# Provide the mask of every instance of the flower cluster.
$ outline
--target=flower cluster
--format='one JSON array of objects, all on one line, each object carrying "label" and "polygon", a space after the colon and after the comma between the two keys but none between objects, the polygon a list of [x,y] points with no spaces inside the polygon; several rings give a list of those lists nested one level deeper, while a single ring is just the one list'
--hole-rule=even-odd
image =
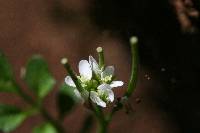
[{"label": "flower cluster", "polygon": [[100,106],[102,107],[106,107],[106,104],[114,101],[114,94],[112,90],[112,88],[118,87],[123,85],[123,82],[121,81],[113,81],[114,77],[114,67],[112,66],[108,66],[104,68],[105,67],[100,67],[96,60],[91,56],[89,56],[89,62],[86,60],[81,60],[78,67],[79,69],[80,76],[77,76],[78,79],[83,89],[83,91],[79,92],[74,82],[70,76],[67,76],[65,79],[65,83],[73,89],[76,96],[83,100],[87,100],[89,98],[95,103]]}]

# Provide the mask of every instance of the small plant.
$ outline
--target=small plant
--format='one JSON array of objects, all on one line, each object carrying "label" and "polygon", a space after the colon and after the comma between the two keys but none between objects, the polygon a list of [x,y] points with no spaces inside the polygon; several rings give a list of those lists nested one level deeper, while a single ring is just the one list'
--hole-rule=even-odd
[{"label": "small plant", "polygon": [[[21,109],[15,106],[0,103],[0,131],[6,132],[10,132],[17,128],[24,120],[33,115],[40,114],[43,116],[46,121],[33,129],[33,133],[62,133],[66,132],[64,127],[62,121],[65,117],[68,114],[75,104],[81,102],[85,107],[93,112],[93,115],[88,115],[82,128],[80,132],[85,132],[89,131],[94,116],[97,118],[99,125],[98,133],[106,133],[108,125],[111,121],[112,117],[118,110],[122,109],[129,98],[133,92],[136,86],[137,74],[138,61],[137,50],[137,38],[133,36],[130,40],[132,56],[132,70],[130,80],[127,88],[124,94],[121,98],[114,100],[114,95],[113,88],[123,86],[124,83],[121,81],[115,81],[114,68],[113,66],[105,66],[103,49],[100,47],[96,48],[99,56],[99,63],[91,56],[89,56],[89,61],[85,60],[81,60],[79,63],[79,76],[73,71],[69,63],[67,58],[63,58],[61,62],[67,70],[69,76],[66,76],[65,81],[60,87],[56,100],[59,114],[59,117],[57,118],[52,117],[46,109],[44,108],[43,103],[44,99],[53,88],[56,82],[49,70],[47,64],[44,59],[40,56],[34,56],[29,60],[25,69],[22,69],[22,78],[26,83],[28,87],[34,94],[36,98],[33,98],[24,92],[14,79],[13,73],[10,65],[3,54],[0,52],[0,92],[6,92],[13,93],[21,97],[24,101],[28,103],[28,107]],[[102,110],[109,105],[112,111],[106,113]],[[108,105],[112,102],[116,102],[114,104]]]}]

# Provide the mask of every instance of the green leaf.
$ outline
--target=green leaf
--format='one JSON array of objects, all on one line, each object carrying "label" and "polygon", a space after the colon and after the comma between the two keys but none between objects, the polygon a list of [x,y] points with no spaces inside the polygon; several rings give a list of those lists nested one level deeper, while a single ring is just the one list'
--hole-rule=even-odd
[{"label": "green leaf", "polygon": [[0,104],[0,130],[2,130],[4,132],[9,132],[15,129],[24,121],[27,116],[27,114],[16,107],[13,106]]},{"label": "green leaf", "polygon": [[29,86],[38,97],[40,99],[45,97],[52,89],[55,83],[55,81],[50,72],[47,64],[43,58],[39,56],[33,56],[29,61],[26,67],[25,80]]},{"label": "green leaf", "polygon": [[11,67],[6,58],[1,52],[0,55],[0,73],[1,71],[0,79],[11,80],[13,79],[13,74],[11,70]]},{"label": "green leaf", "polygon": [[0,91],[9,92],[16,92],[17,88],[17,86],[14,81],[14,78],[13,73],[11,67],[11,66],[8,62],[5,56],[1,53],[0,54]]},{"label": "green leaf", "polygon": [[75,104],[76,103],[78,102],[78,98],[75,95],[73,89],[74,91],[74,88],[69,86],[65,84],[62,84],[60,88],[59,92],[57,96],[57,104],[61,120],[63,118],[64,118],[65,115],[72,110],[72,109]]},{"label": "green leaf", "polygon": [[57,132],[54,126],[49,123],[45,123],[41,125],[35,128],[34,127],[33,133],[57,133]]},{"label": "green leaf", "polygon": [[15,93],[17,92],[18,86],[12,81],[8,81],[0,80],[0,91],[4,92],[8,92]]}]

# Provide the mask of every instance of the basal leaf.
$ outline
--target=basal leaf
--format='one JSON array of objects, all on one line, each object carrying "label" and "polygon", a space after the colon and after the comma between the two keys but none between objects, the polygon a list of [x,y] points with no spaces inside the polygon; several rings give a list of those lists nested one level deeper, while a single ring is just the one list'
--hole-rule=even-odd
[{"label": "basal leaf", "polygon": [[55,81],[48,68],[48,66],[44,59],[42,57],[38,56],[33,56],[29,61],[26,67],[25,78],[25,80],[29,86],[35,93],[40,99],[46,96],[52,89],[55,83]]},{"label": "basal leaf", "polygon": [[77,101],[78,100],[74,93],[74,88],[69,86],[65,84],[64,83],[61,87],[57,96],[57,104],[60,115],[60,118],[64,118],[64,115],[70,111],[73,107]]},{"label": "basal leaf", "polygon": [[13,73],[11,67],[11,66],[8,62],[5,56],[1,53],[0,54],[0,91],[9,92],[16,92],[17,86],[14,82],[14,78]]},{"label": "basal leaf", "polygon": [[57,133],[57,132],[54,126],[53,126],[49,123],[45,123],[33,129],[33,133]]},{"label": "basal leaf", "polygon": [[0,104],[0,130],[4,132],[9,132],[15,129],[24,121],[27,116],[27,114],[16,107],[13,106]]}]

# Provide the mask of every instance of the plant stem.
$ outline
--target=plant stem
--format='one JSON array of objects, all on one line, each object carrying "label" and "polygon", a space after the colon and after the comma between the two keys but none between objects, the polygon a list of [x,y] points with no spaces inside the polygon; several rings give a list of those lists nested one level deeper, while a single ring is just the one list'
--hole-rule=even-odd
[{"label": "plant stem", "polygon": [[121,101],[122,100],[118,100],[114,107],[113,106],[111,113],[110,111],[110,115],[109,113],[108,116],[106,118],[107,122],[110,122],[114,114],[121,109],[122,109],[123,105]]},{"label": "plant stem", "polygon": [[98,133],[106,133],[107,131],[108,121],[106,120],[104,115],[101,109],[98,105],[93,105],[95,106],[91,106],[93,107],[93,111],[98,121],[99,126]]},{"label": "plant stem", "polygon": [[24,98],[24,101],[30,105],[35,108],[38,108],[38,104],[29,96],[25,93],[24,94],[24,90],[23,92],[19,86],[17,86],[17,93],[23,100]]},{"label": "plant stem", "polygon": [[[99,128],[98,132],[101,133],[106,133],[107,131],[108,121],[106,120],[104,115],[100,107],[96,105],[95,104],[95,108],[96,116],[98,120],[99,124]],[[102,69],[104,69],[105,65],[104,56],[103,48],[101,47],[99,47],[95,50],[98,52],[99,62],[99,67]]]},{"label": "plant stem", "polygon": [[104,66],[105,63],[104,62],[104,55],[103,48],[101,47],[99,47],[95,50],[98,52],[99,60],[99,66],[100,68],[104,68],[105,64]]},{"label": "plant stem", "polygon": [[108,122],[111,121],[112,118],[115,113],[122,108],[123,108],[124,101],[129,99],[127,98],[130,97],[134,90],[135,90],[136,86],[137,79],[138,73],[138,48],[137,43],[138,45],[138,39],[135,37],[131,37],[130,40],[131,51],[132,63],[131,70],[131,74],[127,90],[122,98],[121,98],[117,101],[115,105],[112,109],[111,113],[107,116],[107,120]]},{"label": "plant stem", "polygon": [[130,97],[134,90],[135,90],[136,86],[138,71],[138,48],[137,43],[138,45],[138,39],[135,37],[131,37],[130,39],[131,53],[132,59],[131,74],[127,90],[125,94],[126,97]]},{"label": "plant stem", "polygon": [[63,58],[61,61],[61,63],[62,63],[69,74],[74,82],[76,86],[80,93],[81,92],[83,91],[83,89],[77,77],[71,67],[69,63],[68,62],[67,58]]},{"label": "plant stem", "polygon": [[55,125],[53,126],[57,129],[58,133],[65,133],[64,127],[61,127],[63,126],[59,123],[60,122],[56,120],[43,108],[41,108],[40,111],[44,118],[48,121],[53,125]]},{"label": "plant stem", "polygon": [[99,128],[98,133],[107,133],[107,127],[109,125],[105,122],[101,122],[103,123],[99,122]]},{"label": "plant stem", "polygon": [[61,127],[63,126],[49,114],[42,106],[38,106],[40,105],[38,104],[29,96],[20,89],[20,87],[18,87],[17,91],[20,97],[24,99],[24,101],[31,105],[32,107],[37,109],[47,121],[48,121],[56,128],[59,133],[64,133],[65,131],[64,132],[64,127]]}]

